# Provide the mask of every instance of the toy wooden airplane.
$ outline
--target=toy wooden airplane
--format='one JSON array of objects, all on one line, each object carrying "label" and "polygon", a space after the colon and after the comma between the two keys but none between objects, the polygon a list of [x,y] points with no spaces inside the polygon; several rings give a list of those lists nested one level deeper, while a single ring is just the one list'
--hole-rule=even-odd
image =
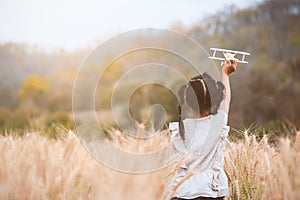
[{"label": "toy wooden airplane", "polygon": [[[225,49],[217,48],[211,48],[209,49],[213,52],[212,56],[208,57],[211,59],[220,60],[224,61],[226,56],[227,61],[228,60],[235,60],[239,63],[247,63],[249,62],[245,60],[246,56],[250,55],[250,53],[239,51]],[[239,58],[235,58],[236,54]],[[220,55],[222,51],[223,55]]]}]

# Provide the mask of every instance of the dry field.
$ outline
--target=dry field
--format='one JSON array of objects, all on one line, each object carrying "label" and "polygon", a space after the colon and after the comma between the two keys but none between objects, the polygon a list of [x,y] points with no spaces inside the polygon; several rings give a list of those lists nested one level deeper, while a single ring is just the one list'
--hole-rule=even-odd
[{"label": "dry field", "polygon": [[[59,140],[51,140],[41,136],[37,133],[30,133],[23,137],[0,136],[0,199],[73,199],[138,200],[161,200],[164,190],[170,178],[169,174],[175,168],[175,164],[156,172],[145,174],[134,174],[122,173],[106,167],[92,158],[81,144],[79,139],[74,135],[65,133]],[[245,139],[238,143],[227,143],[227,147],[225,160],[226,164],[225,169],[228,176],[231,195],[228,199],[300,199],[300,132],[298,132],[295,142],[291,143],[290,139],[281,139],[278,146],[274,147],[270,146],[264,137],[259,143],[254,137],[250,137],[245,134]],[[168,144],[169,140],[164,134],[160,134],[156,138],[142,143],[126,137],[120,132],[116,131],[112,138],[115,143],[125,149],[147,151]]]}]

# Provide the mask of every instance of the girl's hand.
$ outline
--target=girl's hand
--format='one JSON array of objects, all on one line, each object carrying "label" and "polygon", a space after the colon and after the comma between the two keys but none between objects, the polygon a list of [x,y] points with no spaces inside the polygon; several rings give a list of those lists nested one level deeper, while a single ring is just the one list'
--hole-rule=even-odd
[{"label": "girl's hand", "polygon": [[224,53],[223,52],[225,59],[225,60],[223,64],[222,72],[227,75],[228,75],[236,71],[237,65],[237,61],[235,60],[227,60],[227,59]]}]

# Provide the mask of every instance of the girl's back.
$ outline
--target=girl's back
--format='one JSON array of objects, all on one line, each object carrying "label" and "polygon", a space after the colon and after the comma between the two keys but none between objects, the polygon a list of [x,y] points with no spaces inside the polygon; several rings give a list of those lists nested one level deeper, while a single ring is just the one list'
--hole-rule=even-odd
[{"label": "girl's back", "polygon": [[[185,139],[183,143],[184,149],[176,149],[179,151],[188,151],[187,158],[172,180],[169,186],[170,188],[174,188],[186,176],[192,171],[195,173],[192,176],[179,185],[174,195],[183,198],[192,199],[200,196],[205,197],[215,197],[226,196],[229,194],[228,189],[227,177],[223,169],[224,165],[224,156],[225,142],[228,134],[229,128],[227,125],[227,114],[222,110],[218,110],[218,113],[214,115],[210,115],[202,118],[187,118],[183,120],[185,131]],[[174,139],[175,147],[182,146],[182,141],[177,134]]]}]

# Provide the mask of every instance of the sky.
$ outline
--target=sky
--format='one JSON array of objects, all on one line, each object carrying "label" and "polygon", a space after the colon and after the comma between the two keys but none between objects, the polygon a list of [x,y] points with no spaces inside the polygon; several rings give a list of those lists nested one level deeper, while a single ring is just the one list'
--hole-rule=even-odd
[{"label": "sky", "polygon": [[247,7],[256,0],[156,0],[90,0],[86,1],[68,0],[0,0],[0,43],[10,42],[25,43],[32,45],[36,45],[48,49],[63,48],[67,51],[71,51],[97,42],[96,41],[108,39],[111,35],[135,29],[148,27],[155,28],[170,28],[173,23],[180,21],[185,27],[189,27],[197,23],[206,16],[214,13],[232,4],[240,8]]}]

